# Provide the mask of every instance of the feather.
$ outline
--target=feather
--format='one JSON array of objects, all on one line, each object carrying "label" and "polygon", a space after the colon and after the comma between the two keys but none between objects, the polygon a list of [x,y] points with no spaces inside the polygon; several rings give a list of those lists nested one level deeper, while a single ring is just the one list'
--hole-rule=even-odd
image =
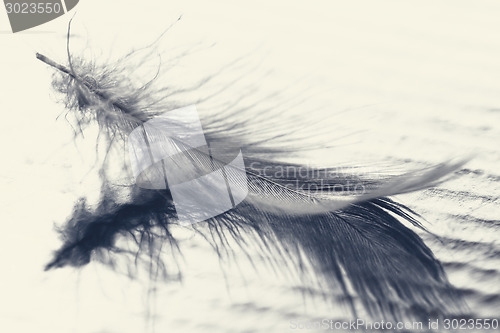
[{"label": "feather", "polygon": [[[242,203],[230,210],[188,228],[207,240],[221,257],[233,251],[246,251],[256,247],[271,259],[278,255],[294,263],[277,269],[307,273],[301,261],[304,254],[312,266],[313,274],[333,289],[340,287],[353,314],[362,309],[374,317],[402,319],[412,317],[425,318],[456,313],[465,306],[458,291],[450,284],[440,263],[416,233],[403,224],[402,220],[417,228],[424,229],[416,213],[387,197],[435,186],[448,178],[466,161],[450,162],[382,179],[338,173],[335,168],[320,168],[313,170],[304,165],[279,162],[283,156],[304,147],[294,146],[291,140],[285,149],[282,136],[274,135],[271,127],[257,130],[246,125],[245,119],[262,115],[252,108],[244,110],[235,107],[221,115],[215,115],[203,124],[206,140],[214,146],[212,151],[191,146],[184,140],[176,138],[174,146],[179,153],[155,166],[161,173],[165,166],[182,177],[192,178],[228,165],[238,149],[242,150],[245,167],[229,166],[226,177],[230,182],[238,183],[237,175],[243,171],[247,176],[248,195]],[[121,260],[126,260],[129,273],[142,267],[167,280],[179,277],[177,268],[167,264],[167,257],[174,258],[182,250],[172,231],[179,227],[171,190],[148,190],[134,185],[119,187],[111,185],[104,172],[100,200],[97,206],[89,205],[84,198],[76,203],[71,217],[59,231],[64,242],[45,269],[69,266],[81,267],[94,260],[116,268]],[[80,131],[95,121],[110,142],[118,142],[126,150],[126,139],[132,130],[165,111],[179,106],[171,100],[176,94],[189,89],[171,89],[156,84],[159,73],[145,83],[139,84],[128,78],[127,59],[136,55],[134,51],[114,64],[94,64],[69,54],[69,28],[68,31],[68,67],[61,65],[38,53],[37,58],[58,70],[53,82],[54,88],[62,94],[67,110],[75,115]],[[168,128],[146,133],[150,141],[159,142],[168,134]],[[307,170],[299,176],[288,171],[279,176],[271,170],[300,170]],[[222,184],[211,184],[215,189]],[[361,186],[360,192],[353,184]]]}]

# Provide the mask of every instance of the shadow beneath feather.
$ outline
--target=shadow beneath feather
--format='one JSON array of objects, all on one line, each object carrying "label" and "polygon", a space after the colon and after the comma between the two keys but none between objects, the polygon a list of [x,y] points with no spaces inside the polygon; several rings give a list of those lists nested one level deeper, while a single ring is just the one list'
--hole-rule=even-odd
[{"label": "shadow beneath feather", "polygon": [[[324,281],[334,290],[340,287],[355,318],[360,309],[377,318],[400,320],[404,318],[416,318],[423,320],[432,317],[458,314],[466,308],[457,290],[450,285],[440,263],[416,233],[403,225],[398,218],[417,224],[406,208],[386,198],[381,198],[349,206],[339,211],[302,216],[268,213],[245,201],[234,209],[190,228],[209,242],[218,256],[222,258],[232,252],[244,252],[258,246],[260,250],[270,256],[277,253],[293,263],[286,266],[276,267],[276,271],[293,270],[300,274],[311,274]],[[93,260],[122,271],[117,266],[125,260],[126,271],[133,279],[143,270],[156,280],[179,280],[181,276],[173,258],[182,255],[180,246],[170,230],[177,226],[175,209],[169,192],[143,189],[133,186],[130,190],[130,197],[123,202],[118,202],[116,192],[109,188],[103,188],[103,196],[97,207],[93,209],[83,200],[76,205],[72,217],[59,231],[64,242],[46,269],[68,266],[82,267]],[[302,252],[312,264],[312,272],[308,272],[300,262]],[[278,265],[276,258],[268,258],[271,264]],[[229,239],[233,240],[238,248],[231,247]]]}]

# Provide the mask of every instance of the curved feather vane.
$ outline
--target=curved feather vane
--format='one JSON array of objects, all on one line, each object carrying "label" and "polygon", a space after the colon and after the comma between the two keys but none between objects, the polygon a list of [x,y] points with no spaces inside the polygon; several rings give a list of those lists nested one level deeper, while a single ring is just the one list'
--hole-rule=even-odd
[{"label": "curved feather vane", "polygon": [[[415,232],[402,224],[401,219],[423,230],[414,212],[386,197],[433,186],[445,180],[466,161],[447,163],[383,179],[364,177],[335,172],[334,168],[312,169],[300,164],[282,163],[279,158],[295,149],[278,145],[282,137],[268,131],[267,138],[256,134],[244,121],[245,117],[260,117],[253,109],[243,111],[236,107],[231,111],[205,119],[203,125],[207,141],[214,144],[210,151],[191,146],[181,139],[177,139],[174,146],[179,153],[153,166],[161,171],[164,167],[182,177],[191,179],[226,166],[234,158],[236,150],[241,148],[246,168],[228,167],[226,174],[227,180],[238,185],[238,174],[243,170],[247,176],[248,197],[232,210],[189,227],[212,244],[218,256],[231,251],[245,251],[256,247],[271,258],[277,255],[288,258],[293,264],[276,269],[308,273],[301,263],[305,255],[312,266],[312,272],[331,289],[340,288],[354,315],[362,308],[374,317],[403,318],[452,314],[464,306],[459,294],[449,283],[440,263]],[[182,251],[172,231],[179,227],[171,191],[143,189],[137,186],[113,187],[104,174],[100,203],[96,206],[89,205],[84,198],[76,204],[72,215],[60,231],[64,243],[46,268],[87,265],[91,260],[101,261],[114,268],[122,260],[128,260],[129,273],[141,267],[154,270],[165,279],[176,278],[175,256]],[[74,112],[81,130],[95,120],[110,140],[125,139],[132,130],[159,114],[178,106],[171,99],[183,90],[156,86],[156,76],[145,83],[138,84],[127,78],[126,58],[113,65],[89,63],[68,53],[70,66],[62,66],[42,55],[36,57],[59,70],[54,82],[55,89],[63,94],[68,111]],[[156,142],[169,135],[168,127],[147,133],[149,139]],[[276,170],[299,170],[307,170],[299,176],[286,171],[278,176]],[[125,150],[125,140],[116,140]],[[224,186],[213,182],[212,189]],[[362,192],[352,184],[362,186]],[[230,240],[239,245],[235,249]],[[202,79],[200,85],[210,80]]]}]

